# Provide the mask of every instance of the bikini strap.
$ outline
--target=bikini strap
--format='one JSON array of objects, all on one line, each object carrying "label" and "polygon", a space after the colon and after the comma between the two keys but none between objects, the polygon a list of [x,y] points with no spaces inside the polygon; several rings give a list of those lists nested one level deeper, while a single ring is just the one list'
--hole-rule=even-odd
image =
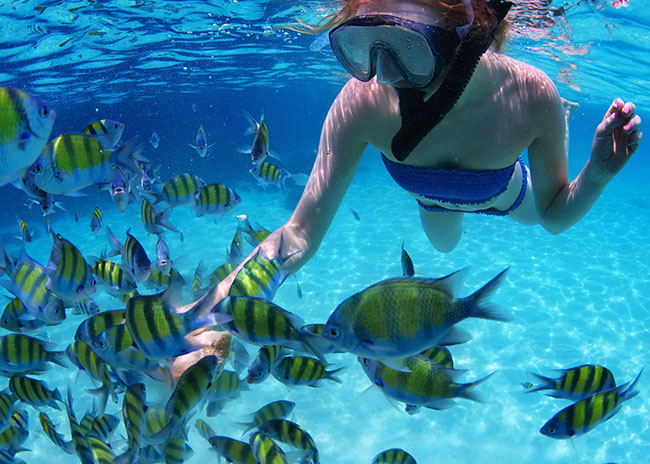
[{"label": "bikini strap", "polygon": [[410,155],[412,151],[432,129],[438,125],[446,115],[455,105],[467,86],[482,56],[487,51],[493,40],[498,27],[514,3],[502,0],[490,0],[490,7],[495,11],[498,21],[489,34],[484,35],[472,34],[462,42],[458,51],[441,85],[428,101],[424,101],[425,91],[413,88],[394,88],[398,92],[400,112],[402,123],[400,129],[392,139],[391,148],[393,154],[397,160],[403,161]]}]

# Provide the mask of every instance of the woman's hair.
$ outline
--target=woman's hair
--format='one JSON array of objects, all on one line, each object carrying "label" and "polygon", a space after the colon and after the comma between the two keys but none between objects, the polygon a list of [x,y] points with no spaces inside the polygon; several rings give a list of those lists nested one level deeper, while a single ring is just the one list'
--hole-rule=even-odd
[{"label": "woman's hair", "polygon": [[[316,25],[310,25],[298,20],[298,26],[294,27],[290,26],[289,29],[304,33],[317,35],[339,25],[356,16],[362,4],[372,3],[372,0],[343,0],[344,4],[339,11],[323,18]],[[408,0],[431,7],[439,13],[448,28],[465,25],[469,21],[464,0]],[[470,34],[487,34],[497,22],[497,18],[494,12],[488,5],[488,0],[470,0],[473,8],[474,19]],[[508,27],[507,18],[498,26],[492,46],[495,51],[500,51],[505,40]]]}]

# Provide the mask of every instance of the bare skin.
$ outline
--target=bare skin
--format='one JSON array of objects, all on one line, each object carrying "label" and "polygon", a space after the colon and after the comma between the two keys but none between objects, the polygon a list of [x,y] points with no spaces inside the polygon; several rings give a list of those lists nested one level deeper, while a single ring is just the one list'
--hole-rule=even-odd
[{"label": "bare skin", "polygon": [[[615,98],[595,132],[589,160],[576,178],[569,182],[566,137],[565,109],[555,86],[548,76],[538,69],[500,54],[487,52],[482,58],[467,87],[456,105],[413,151],[404,163],[412,166],[469,170],[491,170],[513,165],[521,153],[527,150],[530,164],[527,195],[521,205],[508,216],[521,224],[538,224],[553,234],[559,234],[580,221],[596,202],[606,186],[625,165],[640,143],[640,117],[635,114],[635,104]],[[365,83],[352,79],[343,88],[331,106],[323,126],[317,157],[303,195],[289,220],[266,239],[260,246],[264,255],[270,259],[277,254],[281,235],[283,239],[282,255],[294,253],[284,265],[284,269],[292,273],[298,270],[314,255],[327,231],[352,180],[366,145],[372,145],[392,160],[391,142],[401,123],[397,93],[391,85],[382,85],[373,79]],[[432,245],[442,252],[452,251],[461,239],[463,212],[430,212],[420,209],[421,223]],[[506,211],[515,201],[521,187],[521,170],[517,167],[506,191],[488,203],[470,206],[444,204],[440,206],[467,210],[493,208]],[[234,272],[206,295],[215,304],[225,297],[242,263]],[[440,84],[443,76],[426,88],[428,96],[432,95]],[[256,253],[256,248],[244,263]],[[432,201],[420,198],[425,203]]]}]

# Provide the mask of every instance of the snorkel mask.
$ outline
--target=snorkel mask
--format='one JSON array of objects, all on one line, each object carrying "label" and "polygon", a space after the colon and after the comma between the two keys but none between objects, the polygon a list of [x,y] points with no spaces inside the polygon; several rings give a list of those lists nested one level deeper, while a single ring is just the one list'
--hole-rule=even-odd
[{"label": "snorkel mask", "polygon": [[[360,81],[367,82],[375,76],[383,83],[393,83],[403,78],[413,88],[424,88],[440,76],[442,72],[452,59],[473,21],[473,12],[470,0],[464,0],[463,5],[470,20],[467,24],[449,29],[432,24],[427,24],[380,12],[372,12],[355,17],[332,29],[329,33],[330,44],[337,59],[352,76]],[[409,11],[406,6],[397,4],[394,9],[398,15],[402,9],[408,17],[418,17],[417,12]]]}]

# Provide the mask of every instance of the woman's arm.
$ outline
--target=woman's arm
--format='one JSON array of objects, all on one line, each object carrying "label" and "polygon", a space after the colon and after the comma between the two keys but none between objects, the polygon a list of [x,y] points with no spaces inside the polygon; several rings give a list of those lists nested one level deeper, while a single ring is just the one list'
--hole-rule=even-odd
[{"label": "woman's arm", "polygon": [[641,120],[634,114],[635,110],[632,103],[623,104],[622,100],[615,99],[596,130],[590,159],[576,178],[568,183],[568,161],[565,154],[565,120],[560,98],[555,87],[547,76],[538,78],[536,108],[531,109],[537,116],[537,123],[541,130],[528,149],[535,201],[541,225],[551,233],[558,234],[571,227],[586,215],[600,196],[608,183],[624,166],[638,146],[642,134],[638,130]]},{"label": "woman's arm", "polygon": [[[283,270],[293,273],[299,269],[314,255],[327,231],[353,178],[367,143],[364,132],[368,95],[368,88],[351,79],[341,91],[330,108],[322,129],[317,156],[305,189],[290,219],[259,245],[263,255],[269,258],[276,256],[282,236],[282,255],[294,254],[283,266]],[[233,281],[242,266],[257,253],[257,247],[214,291],[215,303],[226,296]]]}]

